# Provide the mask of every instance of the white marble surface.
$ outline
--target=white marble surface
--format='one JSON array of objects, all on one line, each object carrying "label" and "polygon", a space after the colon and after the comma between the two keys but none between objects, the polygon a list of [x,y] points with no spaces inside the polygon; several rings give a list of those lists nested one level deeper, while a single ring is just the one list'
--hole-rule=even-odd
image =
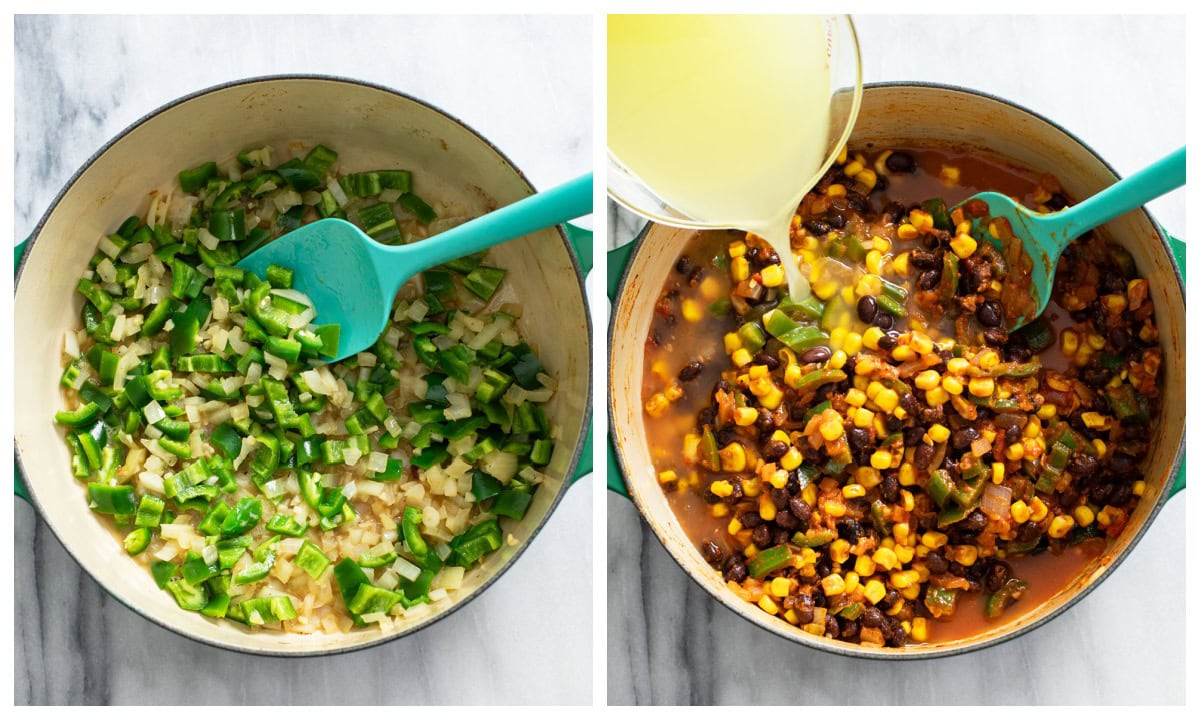
[{"label": "white marble surface", "polygon": [[[899,663],[855,660],[803,648],[750,625],[699,589],[668,555],[628,501],[611,494],[608,501],[608,695],[610,704],[1066,704],[1181,703],[1185,700],[1182,565],[1186,493],[1169,502],[1128,559],[1104,583],[1065,614],[1040,629],[1001,646],[952,659]],[[919,80],[957,84],[993,93],[1035,109],[1073,131],[1124,175],[1184,144],[1184,34],[1182,18],[1116,18],[905,17],[857,16],[866,81]],[[1158,222],[1178,238],[1186,237],[1183,192],[1177,192],[1149,205]],[[610,243],[624,244],[642,225],[626,212],[610,209]]]},{"label": "white marble surface", "polygon": [[[73,172],[100,146],[142,115],[179,96],[226,81],[263,74],[318,72],[367,80],[411,93],[464,120],[504,151],[538,188],[565,181],[592,166],[591,19],[562,17],[294,17],[17,17],[15,23],[16,238],[24,239]],[[518,563],[472,604],[413,636],[349,655],[301,660],[266,659],[217,650],[166,632],[112,600],[71,560],[26,503],[16,503],[16,656],[15,699],[18,704],[492,704],[589,703],[592,677],[592,483],[589,478],[572,489]]]}]

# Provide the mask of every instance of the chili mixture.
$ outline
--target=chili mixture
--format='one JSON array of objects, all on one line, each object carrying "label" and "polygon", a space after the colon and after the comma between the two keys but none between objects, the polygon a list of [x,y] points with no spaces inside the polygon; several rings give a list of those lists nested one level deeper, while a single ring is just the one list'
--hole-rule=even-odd
[{"label": "chili mixture", "polygon": [[791,227],[791,246],[811,282],[813,295],[799,303],[786,296],[780,257],[758,236],[729,232],[699,233],[683,250],[658,300],[646,347],[644,407],[658,479],[689,536],[735,594],[807,632],[863,645],[892,647],[972,636],[1009,613],[1033,607],[1062,588],[1123,529],[1146,487],[1140,468],[1147,454],[1150,424],[1157,416],[1162,355],[1148,285],[1125,250],[1091,233],[1072,244],[1060,259],[1050,306],[1041,318],[1010,334],[1008,320],[1030,312],[1030,261],[1006,224],[988,220],[986,206],[957,204],[981,189],[1001,191],[1044,213],[1069,204],[1057,181],[943,149],[896,149],[843,154],[798,208]]}]

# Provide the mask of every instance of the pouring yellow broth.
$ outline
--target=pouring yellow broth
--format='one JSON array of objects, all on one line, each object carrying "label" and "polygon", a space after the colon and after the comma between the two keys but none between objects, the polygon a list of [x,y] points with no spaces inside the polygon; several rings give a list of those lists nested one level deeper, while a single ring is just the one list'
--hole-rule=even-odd
[{"label": "pouring yellow broth", "polygon": [[1028,297],[1028,261],[1006,227],[971,225],[987,208],[946,211],[979,190],[1000,190],[1041,211],[1061,209],[1069,202],[1051,175],[1037,176],[948,150],[906,148],[846,153],[799,206],[791,226],[791,242],[813,287],[812,299],[797,304],[786,297],[778,255],[758,237],[731,231],[698,233],[683,249],[659,298],[645,348],[644,410],[653,463],[663,490],[691,540],[736,595],[812,634],[865,645],[898,646],[971,637],[1012,613],[1024,613],[1063,588],[1122,531],[1145,488],[1141,469],[1159,404],[1157,380],[1163,359],[1147,287],[1126,251],[1091,235],[1074,243],[1060,261],[1052,303],[1044,318],[1011,335],[1004,328],[1010,305]]},{"label": "pouring yellow broth", "polygon": [[295,144],[246,150],[230,160],[185,169],[169,184],[150,193],[148,208],[104,237],[77,287],[84,299],[81,327],[66,330],[63,347],[63,409],[55,416],[72,451],[72,469],[89,506],[182,609],[271,631],[337,633],[373,623],[388,631],[397,618],[423,615],[464,586],[464,575],[487,555],[515,541],[503,525],[522,518],[544,477],[558,431],[543,408],[556,386],[519,330],[520,306],[499,303],[506,271],[474,255],[426,272],[400,291],[388,326],[372,348],[332,365],[322,359],[336,355],[338,328],[313,324],[317,313],[307,297],[292,287],[292,269],[272,265],[262,279],[235,267],[238,260],[282,233],[323,216],[349,219],[378,241],[389,244],[416,242],[464,219],[454,207],[423,199],[411,173],[401,169],[344,171],[331,148]]}]

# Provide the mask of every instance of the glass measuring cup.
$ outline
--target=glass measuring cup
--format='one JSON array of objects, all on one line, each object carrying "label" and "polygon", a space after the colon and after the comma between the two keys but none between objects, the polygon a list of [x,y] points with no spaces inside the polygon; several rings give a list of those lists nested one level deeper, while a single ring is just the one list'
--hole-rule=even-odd
[{"label": "glass measuring cup", "polygon": [[[824,148],[824,162],[812,176],[797,183],[791,207],[795,207],[831,166],[849,137],[859,110],[862,90],[861,64],[857,37],[851,17],[844,15],[821,15],[820,19],[824,32],[829,70],[829,88],[828,97],[829,129]],[[610,147],[608,154],[607,187],[609,196],[616,202],[637,214],[653,221],[680,227],[704,229],[732,228],[747,230],[736,218],[698,217],[671,205],[669,201],[659,195],[616,155]],[[764,222],[772,218],[759,218]]]}]

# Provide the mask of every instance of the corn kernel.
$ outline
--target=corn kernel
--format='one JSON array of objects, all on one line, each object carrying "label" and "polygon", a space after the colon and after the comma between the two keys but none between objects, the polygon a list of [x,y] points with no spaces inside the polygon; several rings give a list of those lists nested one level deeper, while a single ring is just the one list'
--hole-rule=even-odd
[{"label": "corn kernel", "polygon": [[875,418],[875,413],[862,407],[861,409],[857,409],[854,419],[854,426],[860,428],[869,428],[874,424]]},{"label": "corn kernel", "polygon": [[835,562],[840,564],[846,562],[849,556],[850,543],[844,539],[837,539],[830,544],[829,548],[830,558]]},{"label": "corn kernel", "polygon": [[791,446],[779,460],[780,467],[790,472],[800,466],[803,459],[800,451]]},{"label": "corn kernel", "polygon": [[802,490],[802,498],[807,505],[814,506],[816,503],[816,498],[817,496],[815,484],[810,484]]},{"label": "corn kernel", "polygon": [[872,579],[867,582],[864,586],[864,596],[874,604],[878,604],[883,599],[887,592],[886,588],[881,581]]},{"label": "corn kernel", "polygon": [[669,401],[673,402],[679,399],[683,396],[683,388],[677,379],[671,383],[664,392],[664,394]]},{"label": "corn kernel", "polygon": [[1041,421],[1035,417],[1030,419],[1026,424],[1022,432],[1023,436],[1027,438],[1033,438],[1038,436],[1042,433]]},{"label": "corn kernel", "polygon": [[1086,426],[1091,429],[1104,429],[1110,424],[1110,420],[1098,412],[1091,411],[1082,413],[1080,417]]},{"label": "corn kernel", "polygon": [[855,483],[847,485],[842,488],[842,493],[845,498],[849,499],[865,497],[866,493],[866,488],[860,484]]},{"label": "corn kernel", "polygon": [[724,344],[726,353],[732,355],[734,352],[743,347],[742,341],[739,335],[735,332],[729,332],[724,337]]},{"label": "corn kernel", "polygon": [[1107,453],[1107,445],[1102,439],[1097,438],[1092,441],[1093,446],[1096,450],[1098,457],[1102,459],[1106,457]]},{"label": "corn kernel", "polygon": [[889,388],[883,388],[873,399],[877,406],[886,413],[894,411],[899,404],[899,397],[896,391]]},{"label": "corn kernel", "polygon": [[927,431],[931,439],[935,443],[942,443],[947,441],[950,436],[950,429],[939,423],[938,423],[931,426]]},{"label": "corn kernel", "polygon": [[747,251],[747,247],[744,241],[738,240],[730,243],[728,251],[731,258],[741,257],[745,255]]},{"label": "corn kernel", "polygon": [[1074,517],[1060,515],[1054,517],[1051,521],[1047,534],[1052,538],[1057,539],[1061,539],[1074,527],[1075,523]]},{"label": "corn kernel", "polygon": [[892,532],[895,542],[902,545],[908,543],[910,530],[910,525],[906,522],[898,522],[893,525]]},{"label": "corn kernel", "polygon": [[857,557],[854,568],[858,575],[866,577],[874,574],[876,567],[875,562],[867,555],[862,555]]},{"label": "corn kernel", "polygon": [[880,471],[868,466],[860,466],[855,471],[855,478],[858,484],[868,489],[876,486],[883,480]]},{"label": "corn kernel", "polygon": [[863,185],[868,192],[874,189],[877,182],[877,176],[875,171],[870,169],[864,169],[855,176],[855,180],[859,183]]},{"label": "corn kernel", "polygon": [[882,274],[883,262],[884,261],[883,254],[879,251],[873,249],[867,252],[865,259],[866,267],[867,271],[873,275],[877,276]]},{"label": "corn kernel", "polygon": [[764,594],[757,603],[759,607],[768,613],[773,615],[777,614],[779,610],[778,606],[769,595]]},{"label": "corn kernel", "polygon": [[897,589],[902,589],[910,587],[919,581],[918,573],[912,570],[898,571],[890,573],[889,581],[892,586]]},{"label": "corn kernel", "polygon": [[741,472],[745,469],[747,461],[745,449],[741,444],[736,442],[730,444],[718,451],[720,457],[722,470],[728,472]]},{"label": "corn kernel", "polygon": [[759,514],[765,522],[770,522],[774,521],[777,513],[777,509],[769,493],[762,493],[759,498]]},{"label": "corn kernel", "polygon": [[985,378],[972,378],[968,383],[968,390],[971,395],[977,397],[989,397],[994,393],[995,387],[995,381],[991,378],[983,377]]},{"label": "corn kernel", "polygon": [[885,547],[880,547],[873,553],[871,557],[875,564],[885,570],[893,570],[899,566],[897,555],[892,549]]},{"label": "corn kernel", "polygon": [[749,279],[750,274],[749,261],[744,257],[734,257],[730,264],[730,269],[731,277],[735,283]]},{"label": "corn kernel", "polygon": [[977,250],[978,243],[971,235],[961,234],[954,237],[950,242],[950,246],[954,253],[960,258],[965,259],[971,257]]},{"label": "corn kernel", "polygon": [[1031,502],[1031,509],[1032,511],[1030,519],[1035,522],[1040,522],[1048,515],[1048,508],[1040,498],[1035,497]]},{"label": "corn kernel", "polygon": [[914,509],[915,503],[914,495],[910,491],[902,489],[901,494],[902,505],[905,510],[910,512]]},{"label": "corn kernel", "polygon": [[960,170],[953,166],[944,165],[941,169],[939,177],[942,182],[947,185],[954,185],[959,182],[960,174]]},{"label": "corn kernel", "polygon": [[1104,336],[1097,333],[1089,333],[1087,337],[1088,345],[1094,350],[1103,350],[1106,344],[1106,340]]},{"label": "corn kernel", "polygon": [[783,268],[779,265],[769,265],[761,270],[761,277],[762,285],[769,288],[776,287],[782,284],[784,280],[784,273]]},{"label": "corn kernel", "polygon": [[704,311],[700,304],[691,298],[687,298],[681,304],[681,312],[685,320],[692,322],[696,322],[702,319],[704,315]]},{"label": "corn kernel", "polygon": [[952,547],[952,559],[960,564],[968,567],[974,565],[978,558],[978,547],[974,545],[961,545]]},{"label": "corn kernel", "polygon": [[908,222],[900,225],[897,231],[897,237],[903,240],[913,240],[917,238],[919,233],[916,227]]},{"label": "corn kernel", "polygon": [[1135,496],[1140,497],[1144,495],[1146,487],[1146,483],[1140,480],[1135,482],[1132,488],[1132,492]]},{"label": "corn kernel", "polygon": [[745,555],[747,559],[750,559],[759,553],[759,549],[752,543],[743,550],[743,554]]},{"label": "corn kernel", "polygon": [[906,252],[893,259],[893,268],[898,275],[902,277],[908,277],[910,270],[910,254]]},{"label": "corn kernel", "polygon": [[931,214],[922,210],[914,210],[909,213],[909,220],[918,230],[933,229],[933,219]]},{"label": "corn kernel", "polygon": [[1043,420],[1052,420],[1057,414],[1057,408],[1055,404],[1048,403],[1039,407],[1036,413],[1037,417]]},{"label": "corn kernel", "polygon": [[709,489],[712,494],[722,498],[729,497],[733,490],[731,483],[725,480],[717,480],[710,485]]},{"label": "corn kernel", "polygon": [[669,401],[663,393],[655,393],[645,404],[646,413],[652,417],[660,417],[669,405]]},{"label": "corn kernel", "polygon": [[949,395],[960,395],[963,391],[963,385],[960,379],[953,376],[947,375],[942,378],[941,386]]},{"label": "corn kernel", "polygon": [[835,183],[828,186],[825,193],[827,197],[837,197],[846,195],[846,189],[844,185],[837,183]]},{"label": "corn kernel", "polygon": [[1061,335],[1061,345],[1063,354],[1069,357],[1074,355],[1078,351],[1079,345],[1079,336],[1074,330],[1064,330]]},{"label": "corn kernel", "polygon": [[1013,443],[1006,448],[1005,455],[1006,459],[1015,461],[1019,461],[1023,459],[1025,454],[1025,449],[1023,443]]},{"label": "corn kernel", "polygon": [[777,597],[786,597],[790,590],[791,582],[789,578],[781,577],[775,577],[770,584],[770,590],[771,594]]},{"label": "corn kernel", "polygon": [[1089,507],[1085,505],[1081,505],[1076,507],[1072,515],[1076,524],[1081,527],[1089,527],[1095,520],[1095,512]]},{"label": "corn kernel", "polygon": [[799,625],[799,617],[794,609],[790,609],[785,612],[783,616],[786,621],[793,625]]},{"label": "corn kernel", "polygon": [[911,622],[911,629],[909,632],[910,637],[917,642],[924,642],[928,640],[928,627],[926,618],[920,617],[915,617]]},{"label": "corn kernel", "polygon": [[843,341],[841,349],[848,355],[852,355],[856,354],[862,349],[863,343],[862,337],[858,332],[848,331]]},{"label": "corn kernel", "polygon": [[925,390],[929,390],[940,385],[940,377],[936,370],[926,370],[917,374],[914,379],[914,384],[918,389]]},{"label": "corn kernel", "polygon": [[892,454],[885,450],[878,450],[870,456],[870,462],[872,467],[881,470],[887,469],[890,467],[892,460]]},{"label": "corn kernel", "polygon": [[913,547],[905,545],[898,545],[894,548],[898,561],[902,565],[911,563],[915,554],[915,551]]},{"label": "corn kernel", "polygon": [[743,347],[736,350],[732,355],[732,361],[739,368],[747,365],[752,361],[753,357],[748,349]]},{"label": "corn kernel", "polygon": [[907,345],[897,345],[891,352],[892,358],[897,361],[902,362],[912,359],[917,355],[913,348]]},{"label": "corn kernel", "polygon": [[900,465],[898,476],[899,484],[903,486],[911,486],[916,484],[916,477],[915,466],[910,462],[905,462]]},{"label": "corn kernel", "polygon": [[729,521],[727,526],[727,530],[730,535],[735,535],[743,529],[742,523],[735,517]]},{"label": "corn kernel", "polygon": [[1018,500],[1010,505],[1010,513],[1014,522],[1018,524],[1022,524],[1028,521],[1031,515],[1031,511],[1027,504],[1023,500]]},{"label": "corn kernel", "polygon": [[717,503],[711,506],[711,515],[715,518],[723,518],[729,514],[729,506],[725,503]]},{"label": "corn kernel", "polygon": [[842,350],[837,350],[832,355],[828,363],[828,367],[831,369],[839,369],[843,368],[848,358],[847,353]]},{"label": "corn kernel", "polygon": [[960,375],[966,372],[970,365],[970,363],[966,358],[954,357],[947,361],[947,370],[952,373]]},{"label": "corn kernel", "polygon": [[846,512],[846,508],[843,502],[840,499],[834,498],[825,502],[821,508],[823,512],[832,517],[840,517],[844,516]]},{"label": "corn kernel", "polygon": [[992,462],[992,482],[995,484],[1000,484],[1004,481],[1006,470],[1005,465],[1000,462]]},{"label": "corn kernel", "polygon": [[821,423],[819,429],[822,436],[826,441],[833,442],[842,436],[844,432],[844,428],[841,419],[836,416]]},{"label": "corn kernel", "polygon": [[758,409],[751,407],[740,407],[734,409],[734,420],[736,425],[744,427],[752,425],[757,421],[759,414]]},{"label": "corn kernel", "polygon": [[842,165],[846,163],[848,156],[848,151],[847,146],[843,145],[838,154],[836,161],[837,164]]}]

